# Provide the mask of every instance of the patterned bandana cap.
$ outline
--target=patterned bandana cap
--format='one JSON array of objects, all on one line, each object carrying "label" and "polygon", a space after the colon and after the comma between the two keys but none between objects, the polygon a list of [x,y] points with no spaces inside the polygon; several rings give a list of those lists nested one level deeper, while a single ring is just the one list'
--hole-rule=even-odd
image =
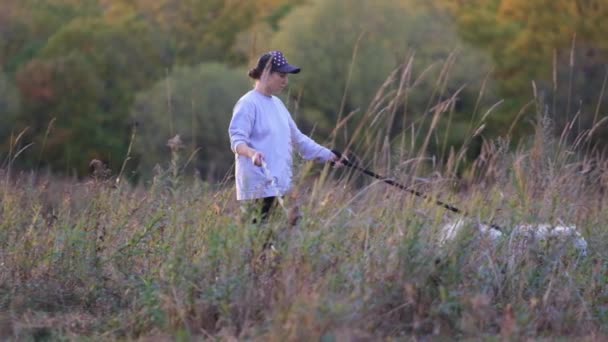
[{"label": "patterned bandana cap", "polygon": [[295,74],[300,72],[300,68],[289,64],[287,60],[284,56],[281,51],[270,51],[262,56],[258,62],[258,66],[263,68],[267,64],[268,59],[272,57],[271,71],[275,72],[290,73]]}]

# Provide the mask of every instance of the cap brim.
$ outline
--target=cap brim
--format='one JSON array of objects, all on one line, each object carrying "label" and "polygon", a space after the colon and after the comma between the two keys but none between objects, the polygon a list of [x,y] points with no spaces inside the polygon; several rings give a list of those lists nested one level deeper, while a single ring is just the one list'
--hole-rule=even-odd
[{"label": "cap brim", "polygon": [[289,64],[286,64],[278,68],[277,69],[276,71],[284,73],[296,74],[300,72],[301,70],[300,68]]}]

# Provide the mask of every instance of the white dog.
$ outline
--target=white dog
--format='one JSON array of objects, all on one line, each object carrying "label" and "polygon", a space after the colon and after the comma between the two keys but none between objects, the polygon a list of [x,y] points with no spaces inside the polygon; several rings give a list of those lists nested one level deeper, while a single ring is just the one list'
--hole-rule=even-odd
[{"label": "white dog", "polygon": [[546,223],[535,225],[529,224],[516,226],[512,229],[507,229],[501,230],[482,223],[474,223],[463,218],[459,218],[444,225],[440,228],[439,235],[439,241],[440,245],[444,245],[449,242],[454,240],[463,230],[463,228],[472,228],[470,233],[477,234],[477,237],[492,242],[494,246],[508,237],[509,251],[515,254],[521,254],[528,248],[541,245],[551,241],[565,245],[570,244],[578,251],[579,255],[583,257],[587,256],[587,243],[583,236],[578,232],[575,226],[551,225]]}]

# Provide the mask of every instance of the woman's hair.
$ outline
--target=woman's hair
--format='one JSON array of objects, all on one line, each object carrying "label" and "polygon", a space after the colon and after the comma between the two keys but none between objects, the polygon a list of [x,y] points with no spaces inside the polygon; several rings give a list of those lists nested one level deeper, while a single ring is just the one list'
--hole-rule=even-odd
[{"label": "woman's hair", "polygon": [[267,53],[260,56],[260,57],[257,64],[255,68],[250,69],[248,73],[248,76],[255,80],[259,80],[270,59],[273,56],[269,53]]},{"label": "woman's hair", "polygon": [[263,70],[264,69],[259,70],[257,66],[256,67],[249,70],[248,75],[251,78],[255,80],[259,80],[261,77]]}]

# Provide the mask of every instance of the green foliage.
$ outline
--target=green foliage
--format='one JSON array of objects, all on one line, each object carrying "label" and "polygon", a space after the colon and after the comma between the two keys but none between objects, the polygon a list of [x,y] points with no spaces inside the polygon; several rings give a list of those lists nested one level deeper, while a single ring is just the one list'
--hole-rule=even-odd
[{"label": "green foliage", "polygon": [[[335,118],[338,110],[347,79],[351,56],[359,35],[365,33],[357,58],[351,83],[352,87],[350,92],[347,110],[362,106],[369,101],[389,73],[406,55],[402,43],[389,50],[386,49],[393,38],[403,33],[405,29],[390,30],[400,26],[393,20],[388,20],[384,15],[395,15],[395,7],[390,8],[386,5],[388,1],[372,4],[363,0],[353,3],[345,1],[314,1],[295,10],[282,21],[281,29],[273,39],[275,47],[284,51],[291,62],[302,67],[303,72],[293,77],[292,82],[304,87],[302,102],[304,106],[321,110],[326,115]],[[381,28],[386,25],[395,25],[392,27]]]},{"label": "green foliage", "polygon": [[77,51],[82,54],[93,67],[95,72],[104,82],[105,93],[103,97],[105,98],[104,111],[112,111],[111,106],[122,107],[129,104],[132,96],[133,90],[144,86],[163,73],[165,67],[154,33],[149,26],[137,21],[128,21],[113,25],[107,23],[100,19],[86,19],[71,22],[50,39],[47,45],[41,52],[41,57],[45,58],[61,56],[71,51]]},{"label": "green foliage", "polygon": [[138,126],[135,148],[139,162],[139,172],[143,175],[150,175],[156,164],[162,164],[169,154],[167,141],[178,133],[187,147],[188,154],[197,150],[194,165],[204,177],[222,178],[229,170],[234,158],[230,150],[227,130],[233,107],[239,97],[247,91],[250,86],[245,70],[238,68],[230,68],[218,63],[204,63],[194,67],[175,68],[164,80],[158,82],[148,90],[138,93],[132,109],[132,115]]},{"label": "green foliage", "polygon": [[45,45],[47,40],[61,28],[75,18],[92,16],[100,12],[96,0],[73,1],[55,0],[44,1],[32,0],[3,0],[0,15],[0,53],[0,68],[12,73],[21,65],[36,57],[39,52]]},{"label": "green foliage", "polygon": [[[281,28],[273,40],[274,46],[285,51],[290,61],[303,67],[302,73],[292,78],[293,82],[302,89],[301,108],[309,127],[321,123],[316,127],[325,136],[335,125],[346,88],[347,90],[342,116],[358,108],[363,116],[381,87],[392,71],[407,64],[413,56],[413,64],[403,86],[410,95],[407,110],[400,104],[396,129],[406,129],[411,122],[402,119],[404,110],[411,115],[408,120],[424,117],[431,104],[445,99],[463,85],[467,86],[459,96],[461,102],[468,104],[462,109],[462,120],[468,122],[488,64],[487,58],[473,49],[465,47],[453,33],[453,26],[445,11],[427,5],[422,1],[357,1],[330,0],[326,1],[313,1],[296,9],[281,22]],[[381,108],[394,98],[404,70],[400,69],[392,83],[379,94],[388,98]],[[306,117],[312,112],[320,112],[326,118],[322,121],[310,122],[313,117]],[[465,132],[461,131],[452,133],[462,141]],[[451,57],[454,52],[457,56],[456,61]],[[444,72],[449,66],[449,75]],[[348,75],[352,64],[352,75]],[[361,120],[359,115],[354,121]]]},{"label": "green foliage", "polygon": [[[0,72],[0,142],[5,141],[14,128],[14,123],[19,112],[20,100],[18,91],[12,82],[7,78],[6,74]],[[13,133],[17,134],[20,132],[15,132]]]},{"label": "green foliage", "polygon": [[[196,65],[202,61],[219,60],[230,61],[230,64],[236,64],[244,61],[244,56],[231,50],[238,33],[250,27],[255,19],[255,2],[249,1],[240,1],[236,2],[220,0],[161,0],[152,2],[147,1],[125,2],[127,6],[131,6],[134,13],[142,17],[150,26],[155,28],[156,33],[162,40],[163,47],[172,64],[181,65]],[[111,2],[111,6],[116,6],[116,2]]]}]

